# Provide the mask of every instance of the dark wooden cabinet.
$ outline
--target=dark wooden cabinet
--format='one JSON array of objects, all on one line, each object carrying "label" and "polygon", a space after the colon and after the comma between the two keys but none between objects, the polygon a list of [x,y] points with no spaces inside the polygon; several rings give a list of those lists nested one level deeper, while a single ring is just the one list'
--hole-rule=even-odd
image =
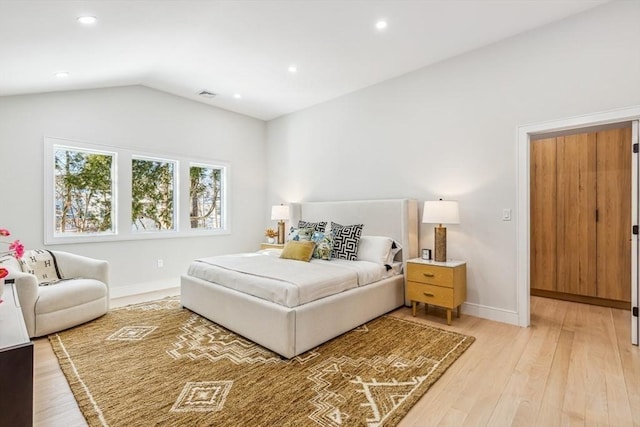
[{"label": "dark wooden cabinet", "polygon": [[0,424],[13,427],[32,426],[33,414],[33,344],[28,336],[18,298],[13,284],[6,284],[2,297],[3,301],[0,306]]}]

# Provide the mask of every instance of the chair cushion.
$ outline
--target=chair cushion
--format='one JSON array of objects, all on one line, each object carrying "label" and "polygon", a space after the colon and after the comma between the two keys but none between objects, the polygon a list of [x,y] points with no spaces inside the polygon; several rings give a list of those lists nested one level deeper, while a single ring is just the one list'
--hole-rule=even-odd
[{"label": "chair cushion", "polygon": [[35,307],[35,314],[49,313],[65,309],[83,304],[106,297],[107,293],[107,287],[104,283],[94,279],[72,279],[60,281],[56,285],[39,287],[38,296]]}]

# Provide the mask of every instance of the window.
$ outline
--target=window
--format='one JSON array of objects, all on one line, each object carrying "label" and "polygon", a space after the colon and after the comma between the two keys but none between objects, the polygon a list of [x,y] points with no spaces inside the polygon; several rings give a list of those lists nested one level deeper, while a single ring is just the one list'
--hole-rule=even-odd
[{"label": "window", "polygon": [[132,226],[134,231],[152,231],[175,230],[174,200],[175,190],[175,162],[171,161],[133,157],[132,162],[132,190],[131,213]]},{"label": "window", "polygon": [[212,235],[229,234],[227,198],[227,187],[230,167],[226,162],[198,160],[175,154],[156,155],[138,150],[44,137],[44,163],[45,179],[44,199],[45,209],[45,244],[55,244]]},{"label": "window", "polygon": [[115,153],[95,152],[70,148],[56,145],[54,162],[55,174],[55,235],[81,235],[107,233],[114,233],[114,211],[112,206],[114,191],[113,187]]},{"label": "window", "polygon": [[193,229],[204,229],[206,230],[222,228],[223,223],[222,188],[223,188],[222,177],[224,173],[224,169],[220,167],[191,164],[190,169],[190,227]]}]

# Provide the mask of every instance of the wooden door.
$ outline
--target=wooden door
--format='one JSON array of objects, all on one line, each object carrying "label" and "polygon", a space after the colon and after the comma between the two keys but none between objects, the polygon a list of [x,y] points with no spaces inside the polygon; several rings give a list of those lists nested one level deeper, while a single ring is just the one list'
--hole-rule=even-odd
[{"label": "wooden door", "polygon": [[562,136],[556,138],[557,186],[557,221],[556,225],[557,265],[557,292],[589,296],[596,296],[596,248],[596,133]]},{"label": "wooden door", "polygon": [[597,257],[597,297],[629,302],[631,301],[631,155],[631,128],[623,128],[597,132],[597,182],[598,220],[596,228],[596,237],[598,250]]},{"label": "wooden door", "polygon": [[530,287],[534,289],[552,291],[556,291],[556,138],[548,138],[531,142],[530,199],[530,252],[531,256],[530,265]]}]

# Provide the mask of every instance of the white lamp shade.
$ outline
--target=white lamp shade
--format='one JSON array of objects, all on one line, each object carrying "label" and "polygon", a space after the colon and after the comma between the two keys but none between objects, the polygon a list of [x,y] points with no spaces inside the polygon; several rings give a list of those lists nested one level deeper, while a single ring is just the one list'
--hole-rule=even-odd
[{"label": "white lamp shade", "polygon": [[436,201],[425,201],[424,205],[422,221],[423,223],[442,224],[459,224],[459,209],[457,201],[449,201],[440,200]]},{"label": "white lamp shade", "polygon": [[287,205],[279,205],[275,206],[272,206],[271,215],[271,219],[274,220],[288,220],[290,215],[289,210],[289,206]]}]

